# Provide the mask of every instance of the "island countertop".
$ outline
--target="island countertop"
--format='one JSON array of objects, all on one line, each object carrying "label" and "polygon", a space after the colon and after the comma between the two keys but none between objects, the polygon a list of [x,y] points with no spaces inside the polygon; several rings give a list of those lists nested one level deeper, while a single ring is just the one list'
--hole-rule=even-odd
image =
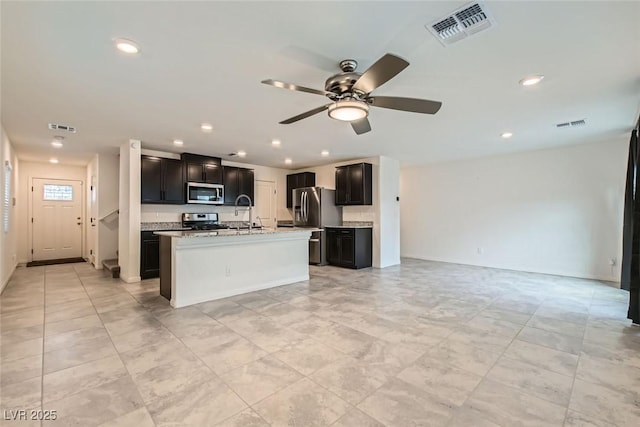
[{"label": "island countertop", "polygon": [[153,234],[177,238],[188,238],[226,236],[239,236],[256,235],[279,234],[297,232],[309,232],[320,231],[323,229],[313,228],[293,227],[295,228],[267,228],[241,229],[200,230],[170,231],[158,231]]}]

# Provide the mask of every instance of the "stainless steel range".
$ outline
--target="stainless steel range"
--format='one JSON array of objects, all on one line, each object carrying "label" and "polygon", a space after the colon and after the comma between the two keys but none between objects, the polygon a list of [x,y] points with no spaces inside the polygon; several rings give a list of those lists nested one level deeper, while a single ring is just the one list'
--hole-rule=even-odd
[{"label": "stainless steel range", "polygon": [[211,230],[228,229],[229,227],[223,224],[219,224],[218,213],[182,213],[182,226],[185,228],[190,228],[194,230]]}]

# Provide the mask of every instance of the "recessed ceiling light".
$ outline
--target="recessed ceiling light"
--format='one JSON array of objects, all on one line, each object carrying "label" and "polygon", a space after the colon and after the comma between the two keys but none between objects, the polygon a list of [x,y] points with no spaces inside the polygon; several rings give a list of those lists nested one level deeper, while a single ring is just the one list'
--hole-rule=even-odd
[{"label": "recessed ceiling light", "polygon": [[139,47],[134,41],[127,39],[119,38],[114,41],[117,49],[125,53],[130,54],[137,54],[139,51]]},{"label": "recessed ceiling light", "polygon": [[272,140],[272,145],[275,146],[279,146],[281,145],[281,141],[277,139],[273,139],[275,140]]},{"label": "recessed ceiling light", "polygon": [[539,83],[544,79],[544,75],[530,75],[532,76],[527,76],[521,79],[519,82],[522,86],[530,86],[535,85]]},{"label": "recessed ceiling light", "polygon": [[247,153],[244,151],[238,151],[237,154],[240,157],[245,157]]},{"label": "recessed ceiling light", "polygon": [[285,160],[285,164],[290,164],[292,163],[292,159],[290,158],[286,158]]},{"label": "recessed ceiling light", "polygon": [[204,132],[211,132],[213,128],[213,127],[211,124],[207,123],[202,123],[201,126],[201,130]]},{"label": "recessed ceiling light", "polygon": [[58,159],[56,158],[50,158],[50,163],[55,164],[59,163]]},{"label": "recessed ceiling light", "polygon": [[55,140],[57,141],[53,141],[52,140],[51,145],[56,148],[60,148],[63,147],[63,143],[59,141]]},{"label": "recessed ceiling light", "polygon": [[505,139],[508,139],[512,137],[513,135],[513,133],[509,132],[505,132],[501,134],[501,137]]},{"label": "recessed ceiling light", "polygon": [[329,156],[330,153],[328,152],[330,151],[324,150],[322,152],[321,150],[321,155],[325,157]]},{"label": "recessed ceiling light", "polygon": [[182,140],[176,139],[173,141],[174,145],[179,146],[183,146],[184,142]]}]

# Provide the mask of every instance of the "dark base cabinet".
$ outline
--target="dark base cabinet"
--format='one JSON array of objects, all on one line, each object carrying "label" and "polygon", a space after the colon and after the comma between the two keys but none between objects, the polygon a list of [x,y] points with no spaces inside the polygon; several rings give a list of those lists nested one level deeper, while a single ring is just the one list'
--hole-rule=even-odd
[{"label": "dark base cabinet", "polygon": [[163,266],[160,270],[160,295],[170,301],[171,299],[171,281],[172,277],[171,260],[171,242],[172,238],[169,236],[160,236],[160,264]]},{"label": "dark base cabinet", "polygon": [[336,228],[326,227],[327,239],[327,260],[329,264],[337,266],[355,269],[370,267],[372,266],[372,228]]},{"label": "dark base cabinet", "polygon": [[160,271],[160,262],[159,258],[160,244],[159,236],[154,234],[152,231],[142,231],[141,234],[140,268],[140,275],[142,279],[146,279],[159,277]]}]

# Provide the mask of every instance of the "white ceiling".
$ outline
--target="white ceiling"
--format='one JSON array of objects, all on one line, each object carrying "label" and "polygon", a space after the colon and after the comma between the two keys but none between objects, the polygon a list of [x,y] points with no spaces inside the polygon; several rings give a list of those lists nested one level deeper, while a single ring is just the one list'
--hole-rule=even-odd
[{"label": "white ceiling", "polygon": [[[400,159],[404,165],[425,163],[574,144],[627,139],[640,110],[640,2],[486,2],[499,25],[449,47],[442,47],[423,26],[469,2],[25,2],[1,1],[2,123],[22,159],[46,160],[54,154],[64,163],[86,163],[96,151],[111,151],[130,138],[141,139],[145,148],[202,153],[228,158],[227,154],[241,149],[249,152],[244,162],[282,167],[285,156],[293,158],[292,168],[380,154]],[[375,108],[369,113],[373,131],[357,137],[348,124],[333,120],[323,113],[288,126],[277,122],[328,102],[321,96],[284,90],[260,84],[263,79],[271,78],[322,89],[326,78],[339,71],[337,61],[347,58],[358,59],[360,73],[387,51],[409,60],[410,67],[373,93],[441,100],[444,107],[434,116]],[[47,129],[50,122],[77,126],[78,134],[67,134],[63,150],[55,150],[49,144],[55,132]],[[127,37],[140,43],[142,53],[132,58],[113,49],[112,38]],[[517,81],[527,74],[545,74],[542,85],[523,89]],[[556,123],[585,118],[588,124],[582,128],[556,129]],[[205,135],[199,128],[201,122],[212,122],[215,131]],[[512,140],[504,141],[498,135],[507,130],[514,133]],[[184,150],[172,146],[173,138],[185,140]],[[270,146],[273,137],[282,140],[281,149]],[[332,152],[329,160],[319,155],[323,148]]]}]

